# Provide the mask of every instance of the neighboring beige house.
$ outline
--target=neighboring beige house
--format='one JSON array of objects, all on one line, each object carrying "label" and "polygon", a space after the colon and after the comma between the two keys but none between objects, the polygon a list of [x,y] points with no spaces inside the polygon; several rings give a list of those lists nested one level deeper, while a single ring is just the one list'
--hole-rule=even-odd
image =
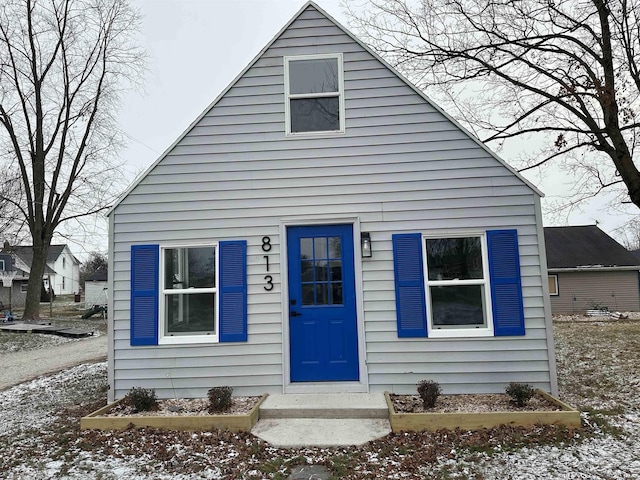
[{"label": "neighboring beige house", "polygon": [[544,228],[547,256],[547,263],[552,314],[586,313],[586,310],[603,308],[612,311],[640,311],[640,287],[639,282],[640,260],[595,225]]}]

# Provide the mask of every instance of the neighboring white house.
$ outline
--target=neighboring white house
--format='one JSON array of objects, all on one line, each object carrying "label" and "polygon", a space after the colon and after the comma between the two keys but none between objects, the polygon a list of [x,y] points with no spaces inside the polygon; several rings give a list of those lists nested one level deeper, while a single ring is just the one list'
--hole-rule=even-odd
[{"label": "neighboring white house", "polygon": [[[56,295],[68,295],[80,292],[80,276],[79,272],[80,262],[72,253],[67,245],[51,245],[47,259],[47,264],[55,273],[51,275],[51,284]],[[45,287],[47,280],[49,279],[45,279]]]},{"label": "neighboring white house", "polygon": [[205,397],[208,389],[217,385],[233,386],[235,394],[335,392],[414,392],[419,380],[434,379],[449,393],[501,392],[509,382],[525,382],[556,394],[557,385],[539,191],[461,127],[341,25],[309,1],[171,147],[147,171],[109,212],[109,398],[121,398],[133,387],[155,388],[159,397]]},{"label": "neighboring white house", "polygon": [[[44,288],[49,289],[49,280],[56,295],[68,295],[80,292],[79,273],[80,262],[73,254],[67,245],[50,245],[43,277]],[[17,273],[13,280],[12,303],[15,308],[24,306],[33,256],[32,246],[5,246],[1,253],[11,256],[13,268]],[[0,291],[0,300],[7,302],[3,295],[6,295]]]}]

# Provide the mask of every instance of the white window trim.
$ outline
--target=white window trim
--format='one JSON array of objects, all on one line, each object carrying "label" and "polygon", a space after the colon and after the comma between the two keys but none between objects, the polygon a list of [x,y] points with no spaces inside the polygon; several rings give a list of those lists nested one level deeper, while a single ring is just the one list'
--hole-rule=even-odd
[{"label": "white window trim", "polygon": [[[325,54],[290,56],[284,56],[284,81],[285,121],[285,133],[287,137],[314,136],[323,136],[341,134],[345,134],[345,107],[343,57],[342,53],[333,53],[331,54]],[[304,132],[291,132],[290,103],[290,98],[320,98],[335,97],[336,95],[339,99],[339,112],[340,130]],[[293,61],[304,60],[326,59],[331,58],[337,59],[338,67],[338,92],[313,93],[309,94],[290,94],[289,71],[289,63]]]},{"label": "white window trim", "polygon": [[[481,232],[474,231],[452,234],[446,233],[435,235],[422,235],[424,285],[427,316],[427,333],[429,338],[493,337],[494,335],[490,278],[489,274],[487,240],[486,239],[486,232]],[[479,237],[481,242],[483,269],[483,279],[436,281],[429,281],[428,276],[426,241],[430,239],[451,238],[465,238],[467,237]],[[450,286],[461,285],[484,285],[484,297],[486,321],[486,326],[477,328],[462,328],[440,329],[434,328],[432,322],[433,318],[430,294],[430,286],[436,286],[439,285],[446,285]]]},{"label": "white window trim", "polygon": [[[209,242],[211,243],[193,244],[182,244],[160,245],[160,258],[158,286],[159,297],[158,314],[158,345],[167,345],[202,344],[219,343],[219,258],[220,254],[219,249],[219,242]],[[165,328],[165,295],[168,290],[164,288],[164,252],[168,249],[191,248],[198,248],[201,247],[213,247],[215,250],[215,288],[171,289],[170,292],[174,294],[185,293],[215,293],[214,312],[214,334],[208,335],[201,334],[193,335],[185,335],[169,336],[164,334]]]},{"label": "white window trim", "polygon": [[555,287],[555,293],[551,293],[551,290],[550,292],[550,296],[559,296],[558,281],[558,275],[556,274],[548,274],[548,277],[554,279]]}]

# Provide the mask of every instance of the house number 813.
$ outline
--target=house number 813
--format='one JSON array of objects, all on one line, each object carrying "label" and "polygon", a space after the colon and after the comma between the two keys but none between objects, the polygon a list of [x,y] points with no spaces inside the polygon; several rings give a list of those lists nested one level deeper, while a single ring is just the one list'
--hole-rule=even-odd
[{"label": "house number 813", "polygon": [[[266,236],[262,238],[262,250],[265,252],[269,252],[272,246],[270,237]],[[264,281],[265,279],[267,285],[263,287],[266,291],[270,291],[274,288],[273,281],[273,277],[268,274],[264,276]],[[264,255],[263,257],[266,263],[266,271],[269,272],[269,255]]]}]

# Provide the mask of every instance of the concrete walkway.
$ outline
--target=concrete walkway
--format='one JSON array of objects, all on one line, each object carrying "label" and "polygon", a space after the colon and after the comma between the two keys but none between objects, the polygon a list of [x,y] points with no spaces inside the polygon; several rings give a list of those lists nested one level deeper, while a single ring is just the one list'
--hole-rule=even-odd
[{"label": "concrete walkway", "polygon": [[286,448],[314,446],[321,447],[359,445],[384,436],[391,432],[388,408],[383,394],[344,394],[269,395],[260,407],[260,419],[252,430],[253,434],[277,447]]},{"label": "concrete walkway", "polygon": [[107,348],[107,335],[103,335],[96,337],[91,337],[54,346],[38,349],[0,354],[0,391],[21,383],[83,363],[97,362],[106,360]]}]

